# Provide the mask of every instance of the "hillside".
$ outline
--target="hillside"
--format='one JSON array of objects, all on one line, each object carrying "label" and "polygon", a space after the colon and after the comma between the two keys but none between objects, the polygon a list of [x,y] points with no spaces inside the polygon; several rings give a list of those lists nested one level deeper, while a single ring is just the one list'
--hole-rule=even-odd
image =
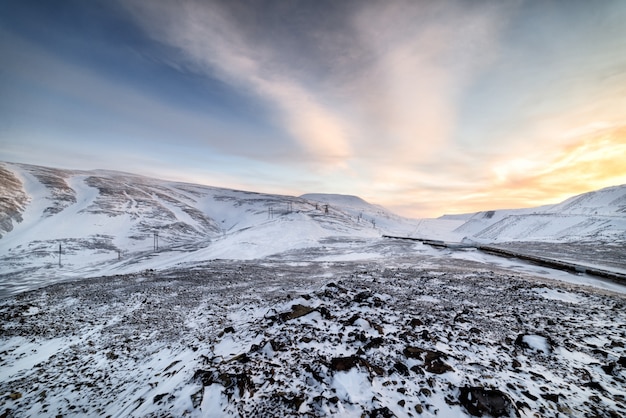
[{"label": "hillside", "polygon": [[620,185],[599,190],[572,197],[558,204],[525,209],[482,211],[473,214],[441,217],[447,220],[464,220],[463,224],[454,230],[456,234],[476,241],[485,242],[534,241],[562,243],[570,242],[608,243],[612,244],[626,243],[626,185]]},{"label": "hillside", "polygon": [[[362,216],[356,213],[353,206],[335,200],[326,209],[317,202],[303,198],[258,193],[161,180],[127,173],[98,170],[90,171],[64,170],[28,165],[0,163],[0,210],[0,261],[3,266],[0,277],[11,276],[12,280],[23,278],[30,280],[45,279],[50,277],[135,271],[149,258],[153,265],[170,265],[177,262],[218,258],[237,259],[254,259],[289,250],[319,245],[319,241],[332,237],[376,237],[390,229],[403,231],[412,229],[411,221],[392,214],[384,209],[361,201]],[[61,250],[59,267],[59,246]]]}]

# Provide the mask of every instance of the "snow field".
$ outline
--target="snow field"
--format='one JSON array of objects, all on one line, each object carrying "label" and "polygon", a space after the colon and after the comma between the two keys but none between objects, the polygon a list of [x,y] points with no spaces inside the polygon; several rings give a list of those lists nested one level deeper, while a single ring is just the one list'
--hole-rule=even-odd
[{"label": "snow field", "polygon": [[471,416],[466,391],[495,400],[484,408],[502,408],[501,416],[605,415],[626,413],[625,298],[614,294],[601,294],[571,285],[550,285],[499,270],[474,269],[476,265],[450,262],[423,268],[402,266],[401,260],[297,263],[266,259],[263,263],[217,261],[138,275],[112,276],[49,286],[45,292],[30,292],[2,301],[0,409],[20,417],[44,415],[179,416],[356,416],[380,414],[390,416]]}]

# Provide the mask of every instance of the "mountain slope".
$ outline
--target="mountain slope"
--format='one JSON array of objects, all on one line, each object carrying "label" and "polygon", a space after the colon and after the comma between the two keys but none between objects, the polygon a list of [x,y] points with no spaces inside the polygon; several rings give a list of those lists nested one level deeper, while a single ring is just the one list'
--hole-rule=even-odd
[{"label": "mountain slope", "polygon": [[54,274],[79,274],[87,270],[97,272],[106,265],[113,269],[137,269],[146,258],[161,257],[160,264],[166,265],[180,259],[205,259],[216,258],[249,259],[302,247],[318,245],[319,241],[334,236],[373,237],[387,232],[387,228],[411,230],[412,222],[361,200],[360,211],[367,214],[367,222],[356,213],[353,206],[334,202],[327,211],[315,202],[304,198],[256,193],[154,179],[133,174],[99,170],[90,171],[66,170],[20,164],[0,163],[0,261],[3,266],[0,275],[22,276],[42,273],[54,266]]},{"label": "mountain slope", "polygon": [[493,242],[514,241],[588,242],[626,242],[626,184],[607,188],[575,196],[558,204],[526,209],[487,211],[480,212],[467,216],[465,222],[454,231],[474,240]]}]

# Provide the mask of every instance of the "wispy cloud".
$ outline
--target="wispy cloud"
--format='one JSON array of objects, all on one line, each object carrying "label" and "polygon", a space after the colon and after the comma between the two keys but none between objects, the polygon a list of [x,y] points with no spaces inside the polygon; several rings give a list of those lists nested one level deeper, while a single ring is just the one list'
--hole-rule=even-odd
[{"label": "wispy cloud", "polygon": [[[625,6],[623,2],[574,2],[565,9],[552,2],[512,2],[391,0],[288,2],[277,1],[119,0],[108,8],[107,19],[94,18],[97,27],[81,47],[73,50],[66,33],[79,34],[84,23],[65,33],[72,19],[54,22],[55,40],[27,41],[0,36],[3,69],[16,83],[6,83],[0,101],[5,116],[20,118],[20,129],[0,131],[0,138],[13,137],[7,148],[23,154],[47,136],[67,143],[64,149],[112,155],[97,141],[112,141],[137,161],[168,161],[161,169],[187,171],[194,181],[205,175],[250,189],[289,193],[320,191],[357,194],[414,216],[545,203],[558,197],[625,180],[622,172],[626,94]],[[120,26],[130,33],[109,39],[109,28]],[[107,46],[83,57],[94,41]],[[18,38],[23,31],[16,24],[8,29]],[[40,12],[41,27],[54,17]],[[130,63],[111,60],[111,56],[130,58]],[[93,18],[83,10],[75,16]]]},{"label": "wispy cloud", "polygon": [[268,102],[275,112],[276,122],[281,126],[310,153],[313,160],[332,165],[341,165],[352,153],[347,129],[342,120],[324,106],[315,91],[307,88],[289,76],[291,70],[278,60],[279,53],[257,39],[251,39],[227,11],[213,3],[197,2],[185,2],[181,3],[161,2],[157,8],[154,2],[136,2],[128,8],[150,35],[156,39],[178,49],[188,61],[189,68],[211,76],[215,76]]},{"label": "wispy cloud", "polygon": [[[498,47],[498,32],[510,11],[505,7],[484,5],[475,7],[462,2],[440,3],[403,1],[356,3],[350,14],[343,16],[339,27],[309,34],[301,39],[300,49],[279,50],[283,44],[269,34],[249,29],[247,20],[237,19],[237,11],[220,4],[190,1],[181,3],[161,2],[136,2],[127,7],[135,18],[152,37],[179,50],[186,59],[187,68],[222,80],[264,100],[276,114],[276,122],[309,153],[310,161],[339,169],[344,176],[362,176],[361,188],[379,185],[379,192],[391,194],[393,188],[384,185],[393,183],[399,188],[406,188],[410,182],[420,184],[419,176],[436,164],[445,167],[446,161],[458,159],[463,150],[456,149],[458,103],[464,89],[492,61]],[[321,77],[295,65],[308,50],[314,51],[315,56],[329,72]]]}]

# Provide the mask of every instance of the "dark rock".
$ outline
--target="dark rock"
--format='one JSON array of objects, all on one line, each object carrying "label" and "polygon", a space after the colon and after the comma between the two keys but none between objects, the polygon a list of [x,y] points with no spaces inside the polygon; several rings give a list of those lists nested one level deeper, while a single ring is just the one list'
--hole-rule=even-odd
[{"label": "dark rock", "polygon": [[283,342],[273,339],[269,341],[273,351],[284,351],[287,349],[285,344]]},{"label": "dark rock", "polygon": [[231,326],[229,326],[224,329],[223,333],[234,333],[235,331],[233,327]]},{"label": "dark rock", "polygon": [[512,363],[512,367],[516,369],[521,367],[522,365],[517,359],[513,359]]},{"label": "dark rock", "polygon": [[373,372],[378,375],[383,375],[384,373],[383,369],[368,362],[367,360],[355,355],[351,356],[345,357],[338,357],[331,359],[330,369],[336,371],[348,371],[357,366],[361,366],[365,368],[370,372]]},{"label": "dark rock", "polygon": [[348,325],[352,325],[361,317],[357,314],[355,314],[346,321],[344,322]]},{"label": "dark rock", "polygon": [[606,358],[608,355],[609,354],[605,351],[597,348],[593,350],[592,349],[592,353],[600,355]]},{"label": "dark rock", "polygon": [[600,383],[593,381],[591,381],[584,384],[583,385],[584,387],[588,387],[592,389],[597,390],[601,392],[604,392],[605,390],[600,384]]},{"label": "dark rock", "polygon": [[415,365],[411,367],[410,370],[419,375],[424,375],[424,370],[419,366],[417,365]]},{"label": "dark rock", "polygon": [[356,295],[355,296],[353,300],[356,302],[360,303],[372,297],[374,295],[370,292],[368,291],[364,291],[362,292],[361,292]]},{"label": "dark rock", "polygon": [[376,338],[372,338],[363,348],[366,350],[368,350],[372,348],[378,348],[382,345],[384,341],[382,337],[374,337]]},{"label": "dark rock", "polygon": [[167,393],[162,393],[164,394],[159,394],[154,396],[153,401],[155,404],[160,402],[162,398],[163,398],[169,394]]},{"label": "dark rock", "polygon": [[410,323],[409,323],[411,327],[421,326],[424,325],[422,321],[421,320],[417,318],[412,318],[414,319],[411,319]]},{"label": "dark rock", "polygon": [[459,401],[471,415],[480,417],[485,413],[496,417],[504,415],[511,415],[512,412],[519,416],[515,407],[507,395],[499,390],[491,390],[480,387],[466,387],[460,388]]},{"label": "dark rock", "polygon": [[244,353],[237,355],[227,361],[230,362],[235,362],[246,363],[250,361],[250,357],[246,354],[248,353]]},{"label": "dark rock", "polygon": [[616,363],[614,362],[612,362],[607,365],[605,365],[601,366],[602,369],[606,374],[611,375],[616,365]]},{"label": "dark rock", "polygon": [[410,375],[408,367],[403,363],[401,362],[396,362],[393,367],[393,371],[394,370],[401,374],[405,376],[409,376]]},{"label": "dark rock", "polygon": [[338,357],[332,358],[331,363],[331,369],[335,371],[348,371],[353,368],[360,364],[361,358],[357,356],[349,356],[347,357]]},{"label": "dark rock", "polygon": [[558,403],[559,399],[559,395],[558,394],[554,394],[549,393],[545,394],[541,394],[540,396],[545,399],[554,403]]},{"label": "dark rock", "polygon": [[404,354],[407,358],[411,358],[423,360],[422,355],[426,350],[416,347],[415,347],[410,346],[405,348],[403,352]]},{"label": "dark rock", "polygon": [[626,367],[626,356],[621,356],[617,362],[620,366],[625,367]]},{"label": "dark rock", "polygon": [[286,321],[304,316],[316,310],[314,308],[299,304],[295,304],[291,307],[291,311],[282,313],[279,316],[282,321]]},{"label": "dark rock", "polygon": [[395,417],[395,415],[390,409],[386,407],[381,407],[383,408],[378,408],[371,411],[364,416],[366,416],[372,418],[391,418]]},{"label": "dark rock", "polygon": [[424,349],[417,347],[409,347],[404,348],[404,355],[409,358],[419,359],[424,361],[424,369],[431,373],[438,374],[442,374],[449,371],[453,371],[452,367],[443,361],[448,356],[442,352]]},{"label": "dark rock", "polygon": [[539,398],[536,396],[527,391],[522,391],[521,393],[525,396],[533,401],[535,401]]},{"label": "dark rock", "polygon": [[439,359],[436,359],[426,365],[425,370],[431,373],[438,374],[442,374],[454,370],[451,366]]}]

